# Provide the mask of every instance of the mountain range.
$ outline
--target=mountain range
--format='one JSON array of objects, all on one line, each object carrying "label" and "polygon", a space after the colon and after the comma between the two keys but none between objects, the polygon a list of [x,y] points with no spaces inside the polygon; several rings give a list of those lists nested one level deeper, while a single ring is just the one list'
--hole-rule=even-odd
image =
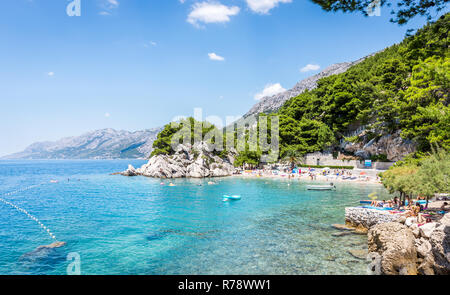
[{"label": "mountain range", "polygon": [[268,113],[276,111],[288,100],[301,94],[306,91],[310,91],[317,88],[317,83],[320,79],[334,75],[340,74],[346,72],[350,68],[355,65],[376,54],[376,53],[367,56],[362,58],[358,60],[351,62],[346,62],[334,64],[324,69],[324,70],[317,74],[307,78],[299,82],[292,88],[288,90],[275,95],[271,96],[264,97],[247,112],[244,116],[245,118],[262,113]]},{"label": "mountain range", "polygon": [[80,136],[64,138],[54,142],[41,142],[35,143],[26,148],[24,151],[3,157],[3,159],[120,159],[143,158],[148,158],[152,151],[153,142],[156,138],[158,133],[163,129],[155,128],[146,130],[131,132],[127,131],[110,129],[102,129],[87,133]]},{"label": "mountain range", "polygon": [[[79,136],[69,137],[53,142],[38,142],[29,146],[23,151],[3,157],[2,159],[117,159],[148,158],[153,150],[152,147],[154,141],[162,128],[155,128],[146,130],[132,132],[120,130],[106,129],[96,130]],[[246,118],[261,113],[269,113],[277,110],[288,100],[299,95],[307,90],[312,90],[316,88],[318,80],[333,75],[345,72],[351,67],[359,63],[368,57],[368,56],[353,62],[345,62],[332,65],[317,74],[307,78],[299,82],[292,88],[276,95],[264,97],[249,110],[242,118]]]}]

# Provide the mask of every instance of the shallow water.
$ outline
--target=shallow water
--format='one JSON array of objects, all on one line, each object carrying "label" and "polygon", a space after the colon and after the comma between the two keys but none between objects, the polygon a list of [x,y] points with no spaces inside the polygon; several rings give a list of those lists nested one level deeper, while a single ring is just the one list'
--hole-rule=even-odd
[{"label": "shallow water", "polygon": [[[13,208],[0,202],[0,274],[66,274],[68,253],[75,252],[81,256],[81,274],[366,274],[366,262],[355,258],[348,253],[348,249],[363,249],[367,247],[366,236],[357,235],[333,236],[337,232],[330,224],[344,223],[344,207],[355,205],[373,191],[384,197],[388,193],[379,185],[338,183],[336,192],[306,191],[306,182],[297,180],[225,178],[215,179],[218,185],[207,185],[209,180],[174,180],[175,188],[160,184],[161,180],[139,177],[130,178],[109,175],[109,173],[125,170],[129,163],[139,167],[145,161],[0,161],[0,196],[36,216],[61,241],[68,242],[65,247],[31,253],[39,246],[54,242],[38,224]],[[223,203],[223,194],[243,196],[241,201]],[[45,184],[8,196],[3,195],[8,192],[41,183]],[[49,183],[54,178],[59,183]]]}]

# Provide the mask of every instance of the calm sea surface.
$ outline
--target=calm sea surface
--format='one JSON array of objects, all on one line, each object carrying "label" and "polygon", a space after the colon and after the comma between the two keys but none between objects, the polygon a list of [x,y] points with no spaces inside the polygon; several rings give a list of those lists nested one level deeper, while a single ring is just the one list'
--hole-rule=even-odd
[{"label": "calm sea surface", "polygon": [[[350,255],[347,250],[367,248],[366,236],[352,235],[337,237],[331,224],[344,222],[344,207],[355,205],[373,191],[384,197],[387,193],[381,186],[337,183],[337,192],[315,192],[306,190],[307,183],[296,180],[227,178],[215,179],[218,185],[207,185],[208,180],[174,180],[175,188],[160,184],[161,180],[139,177],[130,178],[109,175],[109,173],[125,170],[129,163],[139,167],[145,161],[0,161],[0,197],[22,208],[42,222],[59,240],[68,243],[63,248],[35,252],[37,247],[54,242],[47,232],[25,214],[0,201],[0,274],[67,274],[67,254],[75,252],[81,256],[81,274],[366,274],[366,262]],[[243,196],[241,201],[225,203],[221,200],[224,194],[237,194]],[[17,190],[23,190],[14,194],[4,195]],[[58,184],[49,182],[58,179]]]}]

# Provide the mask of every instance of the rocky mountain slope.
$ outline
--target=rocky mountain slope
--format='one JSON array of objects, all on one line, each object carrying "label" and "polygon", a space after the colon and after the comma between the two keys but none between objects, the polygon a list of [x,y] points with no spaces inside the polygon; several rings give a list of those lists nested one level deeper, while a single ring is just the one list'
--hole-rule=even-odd
[{"label": "rocky mountain slope", "polygon": [[299,95],[307,90],[312,90],[317,87],[317,83],[320,79],[334,75],[346,72],[349,68],[361,62],[367,58],[375,54],[372,54],[356,61],[339,63],[330,66],[321,72],[313,76],[307,78],[297,83],[293,88],[279,94],[262,98],[259,102],[252,107],[244,116],[244,119],[252,115],[256,115],[260,113],[267,113],[272,112],[277,110],[288,100]]},{"label": "rocky mountain slope", "polygon": [[110,129],[105,129],[93,131],[80,136],[64,138],[55,142],[39,142],[31,145],[21,152],[4,157],[2,159],[109,159],[142,158],[148,158],[152,151],[152,145],[157,135],[161,131],[161,127],[147,130],[133,132]]}]

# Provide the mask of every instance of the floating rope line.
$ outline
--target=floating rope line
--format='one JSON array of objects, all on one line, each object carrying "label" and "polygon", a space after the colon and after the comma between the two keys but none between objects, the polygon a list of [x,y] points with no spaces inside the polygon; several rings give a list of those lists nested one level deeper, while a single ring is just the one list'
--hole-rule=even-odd
[{"label": "floating rope line", "polygon": [[[29,218],[37,223],[41,228],[45,230],[48,235],[54,240],[57,241],[56,237],[50,230],[47,226],[46,226],[37,218],[24,209],[16,205],[11,202],[4,199],[0,197],[0,201],[7,205],[12,207],[21,213],[25,214]],[[8,196],[34,188],[42,185],[46,183],[48,183],[47,182],[39,184],[35,185],[34,185],[21,189],[5,194],[4,195],[4,196]],[[54,182],[52,181],[52,183],[56,183]]]},{"label": "floating rope line", "polygon": [[30,190],[34,188],[38,187],[42,185],[47,184],[47,182],[43,182],[45,183],[42,183],[30,186],[20,189],[4,194],[2,195],[4,196],[8,196],[12,195],[29,190]]}]

